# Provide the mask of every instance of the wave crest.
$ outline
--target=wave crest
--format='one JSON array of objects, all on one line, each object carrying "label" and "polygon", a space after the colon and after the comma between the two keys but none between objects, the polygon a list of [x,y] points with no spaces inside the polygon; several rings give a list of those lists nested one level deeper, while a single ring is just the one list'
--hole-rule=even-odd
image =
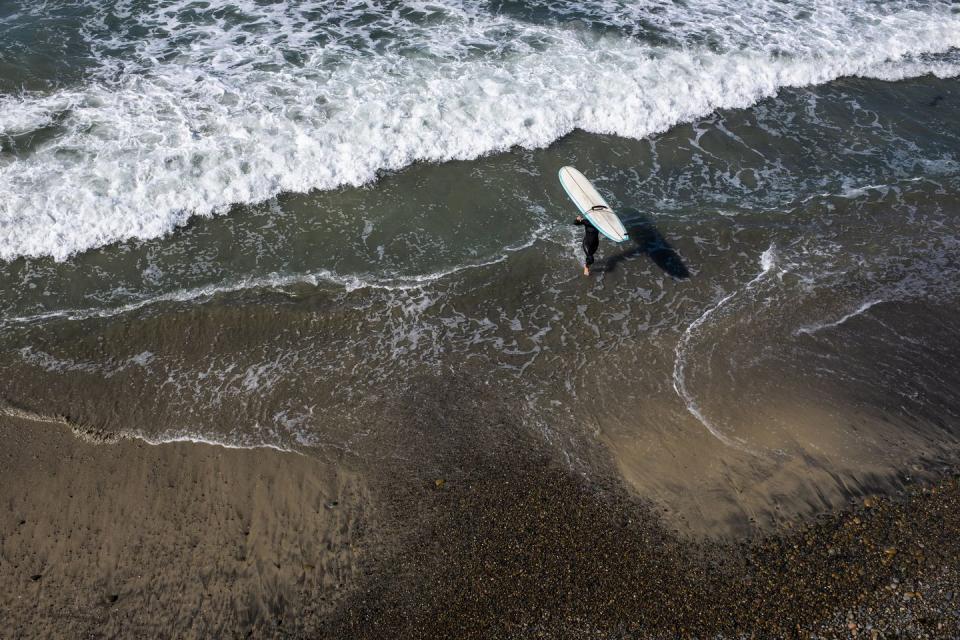
[{"label": "wave crest", "polygon": [[[98,13],[83,26],[100,65],[87,84],[49,94],[0,97],[0,137],[21,135],[57,122],[59,133],[31,148],[0,155],[0,215],[0,259],[46,255],[62,261],[75,253],[125,239],[160,237],[194,216],[224,214],[232,204],[261,202],[282,193],[370,183],[383,170],[397,170],[414,162],[468,159],[514,147],[541,148],[575,129],[640,138],[722,108],[746,107],[784,87],[817,84],[851,74],[893,79],[931,72],[956,76],[960,64],[950,52],[960,46],[960,16],[939,2],[920,12],[903,3],[888,3],[881,12],[869,2],[850,3],[844,10],[801,11],[764,26],[773,5],[762,3],[742,14],[737,28],[724,31],[706,27],[737,8],[724,0],[697,11],[681,8],[637,35],[642,10],[619,14],[618,3],[587,3],[579,9],[597,23],[608,17],[613,30],[585,28],[558,15],[544,24],[489,10],[475,3],[413,3],[400,8],[374,10],[366,3],[305,2],[262,6],[252,1],[212,2],[204,10],[189,2],[168,2],[142,15],[122,1]],[[127,11],[123,29],[106,28],[121,10]]]}]

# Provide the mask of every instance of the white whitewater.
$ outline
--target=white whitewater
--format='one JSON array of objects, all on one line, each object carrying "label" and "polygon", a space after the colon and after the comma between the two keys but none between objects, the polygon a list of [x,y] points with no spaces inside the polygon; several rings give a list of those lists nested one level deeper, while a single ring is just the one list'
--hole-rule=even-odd
[{"label": "white whitewater", "polygon": [[[125,0],[95,4],[100,14],[82,28],[99,66],[83,84],[44,93],[0,96],[0,136],[22,136],[49,126],[58,133],[26,154],[0,159],[0,260],[47,255],[62,261],[74,253],[125,239],[159,237],[194,217],[225,213],[232,204],[261,202],[278,194],[368,183],[384,170],[397,170],[413,162],[467,159],[517,146],[540,148],[575,129],[640,138],[722,108],[747,107],[785,87],[818,84],[849,74],[894,79],[929,73],[947,76],[959,73],[960,16],[948,2],[801,2],[792,3],[713,0],[688,7],[652,0],[636,2],[582,2],[547,8],[560,16],[546,25],[490,11],[484,3],[441,0],[382,9],[365,2],[331,3],[319,0],[265,4],[248,0],[214,0],[205,7],[186,0],[165,1],[139,13]],[[649,44],[639,29],[641,18],[652,20],[664,44]],[[574,17],[583,16],[618,29],[599,33]],[[121,18],[129,27],[112,31],[103,26]]]},{"label": "white whitewater", "polygon": [[863,303],[856,309],[846,314],[834,321],[804,326],[799,328],[794,331],[794,335],[804,334],[811,335],[823,330],[837,327],[845,323],[849,320],[862,314],[871,308],[886,301],[881,299],[875,299]]}]

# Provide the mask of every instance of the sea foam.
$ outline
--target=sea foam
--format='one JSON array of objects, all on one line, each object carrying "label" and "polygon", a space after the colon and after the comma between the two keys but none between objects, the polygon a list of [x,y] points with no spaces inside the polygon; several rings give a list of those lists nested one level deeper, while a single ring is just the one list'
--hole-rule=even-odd
[{"label": "sea foam", "polygon": [[144,12],[125,0],[102,5],[81,27],[98,66],[83,83],[51,92],[0,96],[0,136],[20,136],[56,124],[56,135],[28,149],[0,155],[0,257],[51,256],[57,259],[123,239],[160,237],[194,216],[224,214],[232,204],[261,202],[278,194],[363,184],[417,161],[468,159],[518,146],[539,149],[575,129],[640,138],[722,108],[746,107],[784,87],[816,84],[852,74],[891,80],[928,73],[944,76],[960,73],[960,17],[947,2],[932,3],[810,2],[790,5],[761,1],[746,9],[732,0],[712,0],[695,9],[656,1],[623,3],[611,1],[536,5],[548,18],[538,21],[481,3],[443,1],[378,7],[369,3],[305,1],[263,5],[249,0],[207,2],[167,1]]}]

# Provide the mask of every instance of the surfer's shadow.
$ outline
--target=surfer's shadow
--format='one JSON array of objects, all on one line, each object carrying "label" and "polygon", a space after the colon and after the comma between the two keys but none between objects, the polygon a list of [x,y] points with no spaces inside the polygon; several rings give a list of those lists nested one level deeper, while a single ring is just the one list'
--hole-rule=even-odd
[{"label": "surfer's shadow", "polygon": [[621,262],[642,255],[648,255],[653,262],[668,275],[678,279],[686,279],[690,277],[690,273],[680,256],[655,226],[650,218],[634,208],[624,208],[620,217],[634,246],[617,254],[607,257],[602,264],[602,272],[609,273],[614,272]]}]

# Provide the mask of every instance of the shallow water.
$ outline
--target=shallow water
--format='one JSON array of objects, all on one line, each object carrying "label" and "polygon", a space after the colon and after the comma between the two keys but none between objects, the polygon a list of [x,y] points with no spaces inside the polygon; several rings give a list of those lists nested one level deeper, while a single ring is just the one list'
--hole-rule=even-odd
[{"label": "shallow water", "polygon": [[[155,442],[190,438],[233,446],[272,446],[337,459],[388,456],[378,445],[376,403],[414,381],[464,371],[524,399],[526,423],[589,473],[587,443],[601,443],[632,487],[672,509],[694,529],[709,531],[818,511],[860,492],[895,488],[906,476],[935,470],[957,451],[957,308],[960,85],[953,77],[960,17],[948,4],[760,4],[738,23],[722,20],[726,3],[697,14],[676,5],[562,4],[313,5],[308,3],[187,3],[90,5],[80,1],[45,13],[21,7],[0,17],[7,34],[0,62],[20,67],[0,98],[0,188],[12,196],[0,202],[0,360],[4,401],[13,407]],[[574,212],[555,175],[567,163],[583,170],[620,214],[634,238],[620,247],[604,241],[594,275],[582,277]],[[583,95],[549,81],[561,63],[575,64],[574,84],[596,75],[597,89]],[[77,37],[60,40],[67,54],[28,35],[53,21]]]}]

